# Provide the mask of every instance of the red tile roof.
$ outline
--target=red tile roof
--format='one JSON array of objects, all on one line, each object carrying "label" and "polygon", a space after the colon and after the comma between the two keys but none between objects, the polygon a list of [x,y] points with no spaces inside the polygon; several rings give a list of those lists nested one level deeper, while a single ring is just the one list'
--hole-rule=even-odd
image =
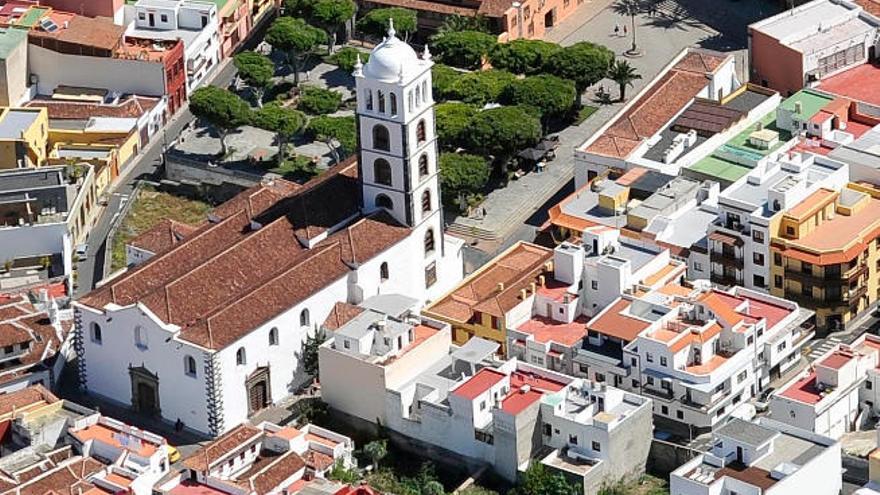
[{"label": "red tile roof", "polygon": [[621,298],[604,311],[592,319],[588,324],[588,329],[628,342],[632,341],[641,333],[649,327],[651,323],[648,321],[636,318],[624,312],[629,308],[631,301],[627,299]]},{"label": "red tile roof", "polygon": [[248,424],[239,425],[222,436],[199,449],[183,461],[183,465],[187,468],[200,472],[206,472],[211,466],[211,465],[224,456],[243,446],[251,439],[261,435],[263,431]]},{"label": "red tile roof", "polygon": [[121,45],[125,31],[125,27],[114,24],[112,19],[99,17],[94,18],[78,15],[70,15],[65,24],[59,24],[59,28],[51,33],[43,30],[30,30],[29,35],[32,41],[36,40],[39,46],[41,39],[53,39],[66,43],[105,50],[113,50]]},{"label": "red tile roof", "polygon": [[360,314],[365,310],[363,308],[344,302],[337,302],[324,322],[322,327],[328,330],[335,331]]},{"label": "red tile roof", "polygon": [[130,241],[128,245],[156,254],[164,251],[180,243],[188,236],[194,232],[199,228],[187,224],[170,219],[164,219],[146,231],[142,233]]},{"label": "red tile roof", "polygon": [[560,322],[544,317],[537,316],[517,327],[518,332],[526,333],[533,336],[535,341],[544,344],[550,342],[554,342],[566,347],[570,347],[581,341],[587,335],[587,319],[583,317],[579,317],[570,323]]},{"label": "red tile roof", "polygon": [[4,394],[0,394],[0,417],[18,411],[27,411],[30,407],[56,403],[59,399],[48,390],[41,385],[33,385],[26,388]]},{"label": "red tile roof", "polygon": [[34,367],[41,364],[51,364],[55,358],[55,353],[60,349],[72,326],[72,321],[61,321],[57,327],[53,326],[47,314],[33,305],[26,294],[9,294],[0,299],[0,345],[4,346],[26,342],[30,343],[29,350],[15,361],[8,363],[0,372],[0,384],[28,373]]},{"label": "red tile roof", "polygon": [[93,117],[138,118],[147,113],[158,104],[160,99],[135,95],[129,95],[117,103],[113,104],[98,104],[90,102],[62,100],[44,96],[39,96],[25,105],[29,107],[42,107],[47,108],[49,118],[60,120],[85,120]]},{"label": "red tile roof", "polygon": [[499,371],[489,368],[483,368],[470,378],[451,391],[452,394],[469,400],[473,400],[500,382],[505,379],[506,375]]},{"label": "red tile roof", "polygon": [[649,138],[659,131],[709,84],[708,74],[712,74],[730,56],[716,52],[691,48],[684,57],[641,95],[637,101],[632,104],[624,114],[616,117],[614,123],[589,145],[585,151],[589,153],[617,158],[625,158],[645,139]]},{"label": "red tile roof", "polygon": [[[164,322],[180,325],[180,338],[211,349],[222,349],[257,327],[344,276],[355,266],[368,260],[405,238],[411,231],[383,211],[364,217],[359,215],[359,187],[355,162],[351,161],[332,169],[302,187],[296,187],[284,181],[258,186],[243,193],[213,211],[217,222],[203,225],[177,245],[82,298],[81,303],[98,309],[112,302],[123,306],[141,302]],[[331,228],[338,229],[311,248],[305,247],[307,241]]]}]

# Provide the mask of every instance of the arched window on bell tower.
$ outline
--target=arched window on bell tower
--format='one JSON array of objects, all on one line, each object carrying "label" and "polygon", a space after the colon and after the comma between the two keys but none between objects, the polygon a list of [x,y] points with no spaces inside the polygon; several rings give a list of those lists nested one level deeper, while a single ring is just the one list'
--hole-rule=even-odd
[{"label": "arched window on bell tower", "polygon": [[382,90],[378,90],[377,92],[377,96],[378,112],[383,113],[385,113],[385,96]]},{"label": "arched window on bell tower", "polygon": [[374,161],[373,167],[374,181],[375,183],[387,186],[392,186],[392,172],[390,163],[386,159],[379,158]]},{"label": "arched window on bell tower", "polygon": [[426,153],[422,153],[419,158],[418,162],[419,168],[419,174],[420,178],[426,177],[429,173],[428,157]]},{"label": "arched window on bell tower", "polygon": [[398,114],[397,101],[396,93],[392,92],[391,92],[389,96],[390,100],[390,112],[392,116],[396,116]]},{"label": "arched window on bell tower", "polygon": [[372,148],[381,151],[390,151],[390,136],[387,127],[380,124],[378,124],[373,127],[372,134]]},{"label": "arched window on bell tower", "polygon": [[426,141],[426,127],[425,120],[423,119],[418,122],[416,129],[416,138],[418,143],[420,144]]},{"label": "arched window on bell tower", "polygon": [[390,197],[384,194],[378,194],[375,199],[375,204],[377,208],[382,208],[386,209],[390,211],[393,210],[393,202]]}]

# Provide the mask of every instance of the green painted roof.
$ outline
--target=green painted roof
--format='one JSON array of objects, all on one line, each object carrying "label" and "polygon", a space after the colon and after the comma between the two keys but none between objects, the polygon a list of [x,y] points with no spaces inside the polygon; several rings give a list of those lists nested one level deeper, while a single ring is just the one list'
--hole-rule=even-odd
[{"label": "green painted roof", "polygon": [[694,171],[729,182],[734,182],[748,173],[751,169],[748,167],[719,158],[710,155],[694,164],[688,168]]},{"label": "green painted roof", "polygon": [[808,120],[834,99],[832,97],[818,93],[809,89],[802,89],[785,100],[781,103],[780,107],[790,111],[794,112],[795,102],[801,101],[802,107],[801,115],[804,120]]},{"label": "green painted roof", "polygon": [[16,24],[18,25],[30,27],[34,26],[40,19],[49,9],[40,7],[31,7],[26,11],[25,15],[18,19]]},{"label": "green painted roof", "polygon": [[18,29],[11,27],[0,27],[0,59],[6,59],[12,51],[12,50],[26,42],[27,38],[27,31],[23,29]]}]

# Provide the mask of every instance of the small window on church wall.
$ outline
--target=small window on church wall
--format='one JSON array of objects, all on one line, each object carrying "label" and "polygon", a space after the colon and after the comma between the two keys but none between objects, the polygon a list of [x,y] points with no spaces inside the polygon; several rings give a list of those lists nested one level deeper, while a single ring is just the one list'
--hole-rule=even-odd
[{"label": "small window on church wall", "polygon": [[421,178],[429,174],[429,167],[427,154],[422,154],[419,158],[419,174]]},{"label": "small window on church wall", "polygon": [[244,348],[242,347],[237,350],[236,355],[236,364],[239,365],[245,365],[246,363],[246,352]]},{"label": "small window on church wall", "polygon": [[382,113],[385,113],[385,98],[384,93],[380,90],[378,91],[377,92],[377,97],[378,111]]},{"label": "small window on church wall", "polygon": [[396,94],[392,92],[389,96],[390,100],[390,111],[391,115],[397,115],[398,111],[397,106],[397,101]]},{"label": "small window on church wall", "polygon": [[422,85],[422,103],[426,103],[427,101],[428,92],[427,87],[427,82],[423,80]]},{"label": "small window on church wall", "polygon": [[423,143],[426,139],[426,126],[424,120],[420,120],[417,125],[416,132],[416,136],[418,143]]},{"label": "small window on church wall", "polygon": [[390,186],[392,185],[392,171],[389,162],[381,158],[375,160],[374,165],[374,182],[381,185]]},{"label": "small window on church wall", "polygon": [[380,281],[384,281],[388,280],[389,276],[389,269],[388,264],[387,262],[383,262],[380,266]]},{"label": "small window on church wall", "polygon": [[365,89],[364,92],[365,104],[365,108],[368,110],[372,111],[373,109],[373,98],[372,91],[369,89]]},{"label": "small window on church wall", "polygon": [[428,229],[425,234],[424,241],[424,246],[425,256],[427,256],[434,252],[435,248],[435,244],[434,233],[433,229]]},{"label": "small window on church wall", "polygon": [[309,310],[307,309],[303,309],[300,314],[300,326],[309,326],[310,324],[310,317]]},{"label": "small window on church wall", "polygon": [[184,359],[185,369],[185,374],[189,376],[195,377],[197,374],[197,370],[196,363],[195,359],[191,356],[187,355]]},{"label": "small window on church wall", "polygon": [[390,151],[390,139],[389,132],[387,128],[381,125],[375,125],[372,132],[373,142],[373,148],[377,150],[386,151]]},{"label": "small window on church wall", "polygon": [[387,195],[383,194],[376,195],[375,203],[376,207],[391,210],[393,210],[393,203],[391,199]]},{"label": "small window on church wall", "polygon": [[270,329],[270,330],[268,338],[270,347],[271,346],[276,346],[279,344],[278,337],[278,327],[274,327]]},{"label": "small window on church wall", "polygon": [[135,345],[140,348],[144,349],[148,348],[147,336],[142,327],[136,325],[134,332]]},{"label": "small window on church wall", "polygon": [[408,111],[412,112],[413,110],[413,92],[411,89],[408,93]]},{"label": "small window on church wall", "polygon": [[420,106],[421,102],[421,90],[419,86],[416,86],[415,93],[415,104],[417,108]]},{"label": "small window on church wall", "polygon": [[431,203],[431,195],[429,190],[425,190],[422,195],[421,201],[422,205],[422,213],[428,213],[432,210]]}]

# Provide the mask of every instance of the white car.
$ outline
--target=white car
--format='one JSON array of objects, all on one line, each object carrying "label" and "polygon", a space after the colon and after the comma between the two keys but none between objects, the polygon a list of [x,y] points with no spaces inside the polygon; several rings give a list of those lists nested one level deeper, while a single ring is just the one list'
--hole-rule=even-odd
[{"label": "white car", "polygon": [[85,242],[76,246],[75,253],[80,259],[84,259],[87,258],[88,246]]}]

